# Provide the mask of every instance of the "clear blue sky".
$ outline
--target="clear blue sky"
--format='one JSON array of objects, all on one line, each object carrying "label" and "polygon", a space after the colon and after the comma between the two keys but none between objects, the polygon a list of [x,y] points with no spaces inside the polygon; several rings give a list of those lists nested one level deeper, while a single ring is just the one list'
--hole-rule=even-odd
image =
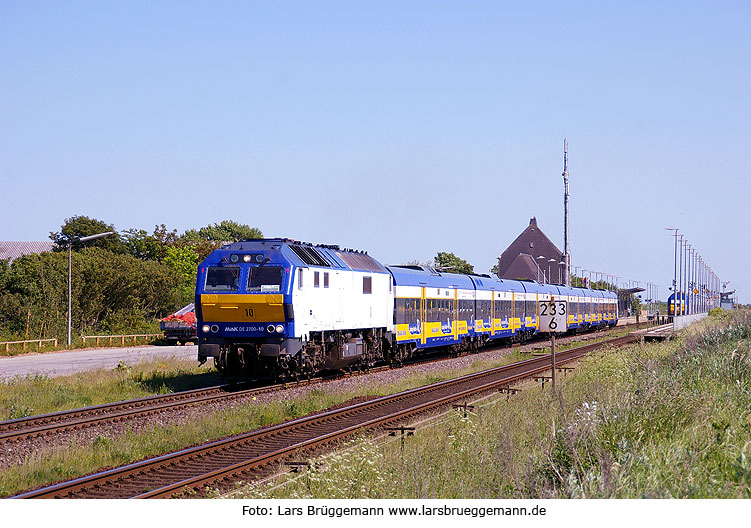
[{"label": "clear blue sky", "polygon": [[562,248],[562,141],[569,137],[572,264],[658,285],[664,299],[673,273],[673,242],[664,226],[678,226],[722,279],[731,280],[742,302],[751,302],[748,204],[751,169],[751,3],[745,1],[577,2],[355,2],[1,1],[0,12],[0,240],[44,240],[72,215],[88,215],[128,230],[163,224],[181,231],[229,219],[260,228],[264,234],[365,249],[385,264],[430,259],[439,251],[453,251],[484,272],[535,215],[541,228]]}]

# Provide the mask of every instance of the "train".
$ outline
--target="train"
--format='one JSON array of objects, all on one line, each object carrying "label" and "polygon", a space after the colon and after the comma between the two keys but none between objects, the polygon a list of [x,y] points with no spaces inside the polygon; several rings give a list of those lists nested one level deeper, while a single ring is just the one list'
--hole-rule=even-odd
[{"label": "train", "polygon": [[[678,291],[677,297],[678,301],[676,302],[676,294],[671,294],[668,298],[667,302],[668,306],[668,315],[671,316],[678,315],[678,316],[687,314],[687,309],[686,294]],[[676,305],[677,303],[677,314],[676,311]]]},{"label": "train", "polygon": [[568,300],[567,332],[575,332],[617,325],[618,317],[617,295],[613,292],[505,279],[482,275],[452,273],[425,266],[384,266],[366,252],[330,245],[315,245],[282,238],[249,240],[227,244],[209,254],[198,266],[195,299],[199,361],[202,365],[211,357],[218,370],[226,377],[283,381],[316,375],[324,371],[366,369],[379,363],[398,364],[429,352],[459,353],[476,351],[487,344],[524,341],[540,332],[539,300]]}]

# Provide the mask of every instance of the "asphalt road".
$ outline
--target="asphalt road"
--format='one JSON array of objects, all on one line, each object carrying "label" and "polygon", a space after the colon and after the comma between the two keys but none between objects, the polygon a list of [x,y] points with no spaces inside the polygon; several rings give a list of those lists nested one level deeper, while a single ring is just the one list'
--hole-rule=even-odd
[{"label": "asphalt road", "polygon": [[188,345],[186,346],[152,346],[88,349],[23,355],[8,357],[0,357],[0,380],[8,380],[18,376],[24,377],[39,374],[51,377],[68,375],[84,371],[115,368],[121,360],[127,364],[134,364],[142,361],[165,357],[172,357],[192,359],[197,362],[197,345]]}]

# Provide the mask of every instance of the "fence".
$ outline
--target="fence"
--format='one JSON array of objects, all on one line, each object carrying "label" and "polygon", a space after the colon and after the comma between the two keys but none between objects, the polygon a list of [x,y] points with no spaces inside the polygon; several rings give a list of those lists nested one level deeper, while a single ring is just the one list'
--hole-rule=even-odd
[{"label": "fence", "polygon": [[25,351],[27,343],[37,343],[37,348],[41,349],[43,342],[53,342],[53,347],[57,347],[57,342],[58,340],[54,338],[49,339],[38,339],[30,340],[16,341],[0,342],[0,346],[4,345],[6,353],[9,353],[10,345],[22,344],[22,350]]},{"label": "fence", "polygon": [[83,344],[85,345],[87,340],[95,340],[95,346],[100,346],[100,340],[107,340],[109,346],[113,344],[113,339],[119,339],[121,347],[125,345],[125,340],[132,338],[133,340],[133,344],[137,344],[138,338],[144,338],[144,343],[148,342],[149,338],[159,338],[163,337],[163,334],[132,334],[128,335],[119,335],[97,336],[82,336]]}]

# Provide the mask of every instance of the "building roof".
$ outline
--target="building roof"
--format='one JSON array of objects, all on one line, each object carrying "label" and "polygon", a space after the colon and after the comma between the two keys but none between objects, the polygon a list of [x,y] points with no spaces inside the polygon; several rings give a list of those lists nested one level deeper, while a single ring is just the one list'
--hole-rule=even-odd
[{"label": "building roof", "polygon": [[[517,262],[518,257],[525,255],[531,259],[533,273],[526,269],[529,275],[525,277],[537,281],[537,269],[536,258],[542,255],[545,259],[539,268],[547,273],[549,259],[555,259],[557,263],[563,260],[563,254],[542,231],[538,226],[534,216],[525,230],[517,237],[499,257],[498,268],[498,275],[502,278],[514,279],[522,277],[515,274],[520,272],[519,266],[530,269],[528,260],[523,257],[524,262]],[[558,265],[551,267],[552,282],[557,284],[559,274]]]},{"label": "building roof", "polygon": [[31,254],[36,254],[53,250],[54,245],[54,241],[0,241],[0,260],[8,260],[12,263],[16,259],[24,255]]},{"label": "building roof", "polygon": [[[541,268],[539,268],[533,257],[529,254],[521,253],[513,260],[511,264],[505,272],[502,278],[506,279],[521,280],[531,280],[543,282],[543,272]],[[547,274],[547,270],[545,270],[545,275]]]}]

